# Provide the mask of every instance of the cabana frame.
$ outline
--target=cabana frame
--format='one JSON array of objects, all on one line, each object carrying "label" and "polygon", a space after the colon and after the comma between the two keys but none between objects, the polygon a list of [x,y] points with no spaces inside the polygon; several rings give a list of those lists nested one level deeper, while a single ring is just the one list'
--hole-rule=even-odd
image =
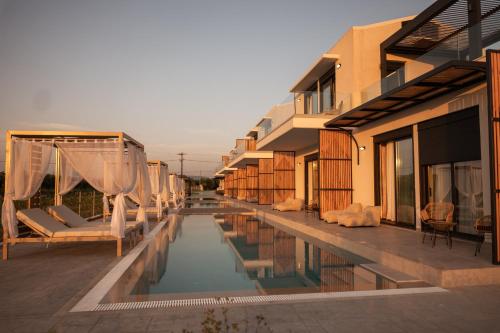
[{"label": "cabana frame", "polygon": [[[144,146],[139,142],[124,132],[108,132],[86,131],[36,131],[14,130],[6,130],[5,169],[5,191],[7,191],[7,184],[10,179],[10,164],[12,152],[10,150],[12,140],[17,138],[43,142],[43,141],[62,142],[73,141],[75,142],[87,140],[100,140],[113,139],[125,143],[132,144],[142,151],[144,151]],[[110,236],[83,236],[55,237],[51,238],[43,237],[28,237],[16,238],[8,237],[5,229],[3,235],[2,258],[8,260],[8,245],[19,243],[45,243],[99,241],[117,241],[117,256],[122,256],[122,238]],[[56,150],[54,174],[55,174],[55,187],[54,202],[56,206],[62,204],[62,197],[59,193],[61,168],[60,153],[58,148],[54,146]],[[31,199],[28,199],[28,208],[31,208]],[[132,230],[129,235],[135,234],[137,230]]]}]

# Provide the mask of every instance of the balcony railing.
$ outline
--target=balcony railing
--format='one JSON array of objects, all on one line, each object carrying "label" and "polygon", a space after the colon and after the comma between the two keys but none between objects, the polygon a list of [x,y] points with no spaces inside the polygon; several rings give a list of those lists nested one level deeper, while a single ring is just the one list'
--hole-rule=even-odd
[{"label": "balcony railing", "polygon": [[[485,54],[486,49],[499,47],[499,37],[500,27],[495,28],[496,31],[492,31],[491,23],[485,20],[481,23],[458,33],[444,41],[430,51],[422,55],[412,59],[408,59],[402,67],[380,80],[374,82],[361,90],[357,97],[353,95],[352,109],[359,106],[393,89],[397,88],[414,79],[448,62],[455,60],[462,60],[471,61],[476,60]],[[469,34],[473,34],[477,36],[482,36],[482,52],[477,52],[469,43]]]},{"label": "balcony railing", "polygon": [[[290,119],[297,114],[303,115],[305,110],[304,101],[306,95],[311,93],[309,92],[297,92],[294,94],[290,94],[282,103],[274,105],[268,113],[267,113],[258,126],[258,136],[257,141],[261,140]],[[313,113],[316,115],[336,115],[347,111],[351,109],[351,94],[336,92],[334,98],[334,106],[327,108],[321,105],[319,113]]]}]

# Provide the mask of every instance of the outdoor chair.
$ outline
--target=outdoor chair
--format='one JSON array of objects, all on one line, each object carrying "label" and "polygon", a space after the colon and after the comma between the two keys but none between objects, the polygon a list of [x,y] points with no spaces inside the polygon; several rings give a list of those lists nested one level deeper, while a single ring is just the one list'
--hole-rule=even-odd
[{"label": "outdoor chair", "polygon": [[326,223],[338,223],[338,216],[344,213],[361,213],[363,209],[362,205],[359,203],[351,203],[346,209],[342,210],[334,210],[328,211],[323,214],[323,218]]},{"label": "outdoor chair", "polygon": [[[16,214],[18,220],[25,224],[25,225],[32,230],[31,236],[11,239],[4,236],[3,249],[3,259],[8,260],[8,250],[9,244],[28,243],[44,243],[48,244],[53,243],[84,242],[88,241],[92,242],[101,241],[117,241],[117,256],[122,256],[122,239],[111,235],[111,229],[108,227],[70,227],[56,220],[47,213],[39,208],[19,210]],[[135,240],[133,237],[135,228],[125,227],[125,237],[129,237],[131,247]]]},{"label": "outdoor chair", "polygon": [[316,200],[313,201],[313,202],[304,206],[304,211],[306,215],[313,214],[313,218],[317,213],[319,216],[319,206]]},{"label": "outdoor chair", "polygon": [[485,240],[485,234],[488,233],[492,234],[492,222],[491,215],[487,215],[477,219],[474,224],[474,228],[478,234],[478,240],[476,246],[475,253],[475,257],[479,252],[480,254],[481,247]]},{"label": "outdoor chair", "polygon": [[377,226],[381,225],[380,224],[381,216],[381,206],[367,206],[360,212],[345,212],[338,215],[338,224],[347,227]]},{"label": "outdoor chair", "polygon": [[451,234],[455,224],[453,221],[454,204],[447,202],[443,202],[441,203],[428,203],[421,212],[421,221],[424,227],[423,230],[424,234],[422,240],[424,244],[427,232],[425,226],[432,231],[432,247],[435,247],[437,235],[439,233],[445,234],[446,241],[450,249],[452,248],[452,241]]}]

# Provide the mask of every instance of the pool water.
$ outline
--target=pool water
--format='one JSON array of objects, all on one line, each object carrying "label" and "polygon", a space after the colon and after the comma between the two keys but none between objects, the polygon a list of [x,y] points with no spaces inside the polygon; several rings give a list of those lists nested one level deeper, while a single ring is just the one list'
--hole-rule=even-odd
[{"label": "pool water", "polygon": [[305,239],[251,216],[243,215],[172,215],[168,224],[164,225],[155,238],[104,298],[103,302],[116,302],[213,297],[333,292],[383,289],[398,288],[396,283],[368,269],[370,261],[341,249],[314,239]]}]

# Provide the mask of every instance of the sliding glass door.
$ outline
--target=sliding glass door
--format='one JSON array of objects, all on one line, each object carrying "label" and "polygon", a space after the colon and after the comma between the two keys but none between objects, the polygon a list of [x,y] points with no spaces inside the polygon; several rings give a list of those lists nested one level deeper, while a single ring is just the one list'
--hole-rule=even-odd
[{"label": "sliding glass door", "polygon": [[306,160],[305,171],[306,175],[306,179],[305,183],[306,187],[306,205],[318,204],[319,200],[319,182],[318,163],[318,159],[312,159]]},{"label": "sliding glass door", "polygon": [[381,209],[382,219],[387,223],[413,227],[415,226],[415,197],[414,176],[413,153],[413,141],[411,137],[388,141],[378,144],[378,167],[379,171],[378,188],[379,202]]},{"label": "sliding glass door", "polygon": [[426,173],[426,201],[432,203],[448,202],[454,204],[454,222],[456,223],[455,232],[463,234],[475,234],[473,225],[475,220],[483,215],[483,194],[482,173],[481,160],[469,161],[430,165],[425,167]]},{"label": "sliding glass door", "polygon": [[412,226],[415,224],[415,199],[414,178],[413,149],[413,142],[411,138],[395,141],[395,149],[396,163],[395,167],[396,201],[396,213],[397,223]]}]

